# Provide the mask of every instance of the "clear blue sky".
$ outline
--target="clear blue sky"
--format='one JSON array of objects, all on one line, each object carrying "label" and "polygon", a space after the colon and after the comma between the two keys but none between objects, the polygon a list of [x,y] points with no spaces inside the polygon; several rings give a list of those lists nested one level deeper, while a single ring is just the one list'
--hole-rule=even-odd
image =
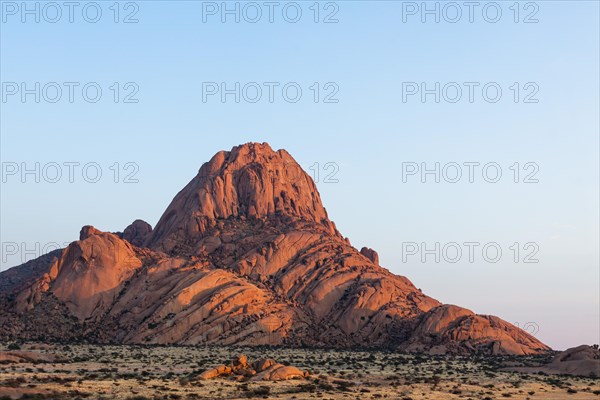
[{"label": "clear blue sky", "polygon": [[[130,5],[120,3],[119,23],[114,23],[113,1],[98,2],[103,14],[97,23],[86,22],[82,14],[83,3],[73,11],[74,23],[69,23],[69,8],[61,7],[62,18],[55,23],[56,9],[40,9],[40,22],[3,0],[1,31],[1,155],[5,174],[13,165],[46,166],[46,177],[36,184],[34,175],[7,175],[1,191],[1,241],[29,248],[75,240],[82,225],[92,224],[103,230],[118,231],[138,217],[154,225],[172,198],[215,152],[249,141],[267,141],[275,148],[285,148],[307,169],[317,161],[322,169],[318,188],[331,218],[356,247],[368,246],[378,250],[382,265],[409,278],[432,297],[521,324],[540,327],[535,336],[557,349],[599,341],[599,50],[598,1],[539,1],[528,7],[521,1],[517,24],[512,2],[499,2],[502,15],[496,24],[485,20],[480,4],[469,23],[469,10],[463,6],[461,20],[451,24],[456,10],[444,8],[438,24],[432,15],[410,14],[412,4],[387,1],[320,2],[319,23],[314,23],[314,1],[298,2],[303,15],[296,24],[283,19],[282,8],[287,5],[286,19],[294,19],[295,7],[280,1],[269,24],[269,9],[261,5],[262,19],[250,24],[256,10],[247,8],[237,24],[231,15],[211,14],[213,3],[188,1],[143,1]],[[481,260],[438,263],[412,255],[403,263],[402,244],[406,243],[497,242],[504,252],[497,264]],[[476,168],[475,181],[421,183],[417,175],[402,180],[403,163],[497,163],[503,170],[499,183],[487,183]],[[203,103],[203,82],[260,83],[264,96],[255,103],[211,96]],[[403,102],[403,82],[426,82],[429,88],[455,81],[463,87],[463,98],[455,103],[411,96]],[[515,242],[539,245],[538,263],[514,262],[510,246]],[[82,179],[81,165],[96,162],[104,173],[97,184]],[[295,81],[304,92],[295,104],[282,98],[281,86]],[[494,81],[502,90],[502,97],[495,104],[482,98],[481,86]],[[103,95],[95,104],[82,99],[82,86],[96,81]],[[32,89],[40,81],[40,104],[29,93],[23,103],[12,82]],[[326,162],[336,162],[338,183],[323,183]],[[537,183],[523,183],[527,161],[538,165]],[[15,255],[3,254],[2,270],[19,263],[24,247]],[[264,82],[278,82],[273,103],[269,102]],[[123,183],[126,174],[135,170],[128,162],[136,163],[138,183]],[[54,174],[51,163],[62,165],[62,180],[50,184]],[[77,162],[73,183],[69,183],[65,162]],[[478,82],[472,104],[463,82]],[[64,96],[52,104],[56,89],[48,82],[60,83]],[[66,82],[76,82],[73,103],[69,103]],[[137,103],[123,103],[123,96],[137,89]],[[512,165],[517,161],[521,169],[520,183],[514,183]],[[337,88],[336,103],[325,103],[323,99]],[[113,163],[119,162],[119,183],[114,183]],[[120,84],[119,103],[113,101],[115,81]],[[314,82],[319,82],[319,102],[313,102]],[[520,88],[518,103],[513,102],[515,81]],[[534,90],[537,103],[523,102]],[[122,23],[131,12],[138,23]],[[88,7],[86,17],[93,20],[96,9]],[[495,8],[487,8],[486,18],[494,19]],[[451,84],[445,98],[455,97]],[[338,23],[322,23],[328,15]],[[530,251],[521,250],[520,261]],[[246,97],[255,97],[250,86]]]}]

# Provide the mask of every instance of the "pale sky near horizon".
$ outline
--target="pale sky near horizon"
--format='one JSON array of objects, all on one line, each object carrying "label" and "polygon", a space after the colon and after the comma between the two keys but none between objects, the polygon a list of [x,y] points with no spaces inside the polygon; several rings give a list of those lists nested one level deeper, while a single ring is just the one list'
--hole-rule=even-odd
[{"label": "pale sky near horizon", "polygon": [[[355,247],[372,246],[379,253],[381,265],[412,280],[425,293],[445,303],[458,304],[479,313],[495,315],[532,331],[537,338],[557,349],[600,342],[599,179],[599,5],[594,1],[482,2],[473,10],[428,1],[428,10],[439,7],[440,17],[422,12],[422,2],[357,1],[316,2],[277,2],[272,10],[259,1],[258,8],[239,2],[239,23],[234,14],[222,13],[222,2],[179,1],[81,2],[71,11],[59,1],[57,9],[39,4],[39,23],[16,2],[2,1],[0,27],[1,119],[1,271],[56,245],[76,240],[81,226],[89,224],[106,231],[119,231],[139,217],[154,226],[173,197],[217,151],[250,141],[269,142],[274,149],[286,148],[312,176],[319,169],[318,188],[331,219]],[[422,168],[434,169],[439,162],[440,182],[430,173],[421,178]],[[422,247],[433,250],[439,242],[440,263]],[[468,243],[476,242],[473,262],[468,262]],[[23,168],[34,170],[39,162],[39,183],[34,171],[21,176]],[[490,261],[497,246],[503,253],[497,262]],[[463,253],[458,262],[452,262],[457,246]],[[468,182],[469,165],[474,169],[473,182]],[[53,184],[57,164],[62,174]],[[69,182],[69,165],[73,165],[73,182]],[[103,174],[93,184],[97,167]],[[228,91],[223,103],[221,82]],[[481,248],[492,249],[485,260]],[[458,164],[462,175],[454,184]],[[98,86],[103,94],[94,102]]]}]

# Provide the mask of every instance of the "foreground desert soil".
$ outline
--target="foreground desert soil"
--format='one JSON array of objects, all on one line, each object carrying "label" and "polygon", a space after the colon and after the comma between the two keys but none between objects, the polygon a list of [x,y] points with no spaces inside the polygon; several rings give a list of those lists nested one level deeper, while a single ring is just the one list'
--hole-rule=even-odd
[{"label": "foreground desert soil", "polygon": [[[0,399],[16,398],[43,399],[233,399],[255,398],[276,399],[381,399],[418,400],[422,399],[443,400],[457,399],[486,400],[506,399],[600,399],[600,380],[595,378],[525,374],[502,371],[505,366],[526,365],[543,361],[545,357],[509,358],[489,358],[411,355],[381,352],[359,352],[269,348],[216,347],[163,347],[78,345],[60,346],[27,344],[21,350],[60,356],[61,360],[55,363],[3,363],[0,367]],[[224,378],[203,381],[196,378],[202,371],[228,361],[233,354],[245,353],[249,358],[270,357],[284,364],[289,364],[311,373],[310,378],[278,382],[239,382]],[[7,349],[6,345],[0,345],[0,352]]]}]

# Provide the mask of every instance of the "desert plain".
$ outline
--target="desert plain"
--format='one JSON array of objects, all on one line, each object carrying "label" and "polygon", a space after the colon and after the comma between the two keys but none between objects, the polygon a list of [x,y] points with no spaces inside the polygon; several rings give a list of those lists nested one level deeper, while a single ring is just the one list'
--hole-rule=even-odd
[{"label": "desert plain", "polygon": [[[21,345],[16,352],[35,356],[27,362],[10,362],[4,359],[0,365],[0,399],[126,399],[133,400],[156,399],[367,399],[434,400],[468,399],[472,400],[525,399],[577,400],[600,399],[600,382],[599,378],[512,372],[505,370],[512,367],[546,364],[553,354],[522,356],[438,356],[379,351],[350,351],[272,347],[208,346],[92,345],[77,344],[55,345],[29,343]],[[294,366],[307,373],[305,377],[273,382],[237,376],[223,377],[207,380],[200,379],[201,373],[220,364],[228,364],[232,357],[243,353],[250,360],[268,357],[282,364]],[[6,343],[0,346],[1,354],[11,354]]]}]

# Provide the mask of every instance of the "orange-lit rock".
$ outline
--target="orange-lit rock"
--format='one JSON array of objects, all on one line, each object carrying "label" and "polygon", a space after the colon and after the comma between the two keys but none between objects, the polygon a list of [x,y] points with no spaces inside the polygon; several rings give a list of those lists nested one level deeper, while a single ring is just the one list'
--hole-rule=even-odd
[{"label": "orange-lit rock", "polygon": [[[251,143],[217,153],[175,197],[153,230],[144,221],[136,221],[121,235],[102,232],[90,226],[82,228],[81,239],[61,250],[0,274],[0,339],[45,337],[51,340],[83,339],[95,342],[209,344],[319,346],[343,348],[368,347],[444,353],[485,352],[492,354],[528,354],[549,350],[541,342],[514,326],[496,317],[475,314],[460,307],[445,305],[424,294],[405,277],[396,275],[379,266],[377,252],[367,248],[358,251],[338,231],[329,219],[313,181],[285,150],[273,151],[268,144]],[[272,377],[285,379],[298,371],[283,369]],[[261,374],[274,366],[268,360],[261,366],[253,366]]]}]

